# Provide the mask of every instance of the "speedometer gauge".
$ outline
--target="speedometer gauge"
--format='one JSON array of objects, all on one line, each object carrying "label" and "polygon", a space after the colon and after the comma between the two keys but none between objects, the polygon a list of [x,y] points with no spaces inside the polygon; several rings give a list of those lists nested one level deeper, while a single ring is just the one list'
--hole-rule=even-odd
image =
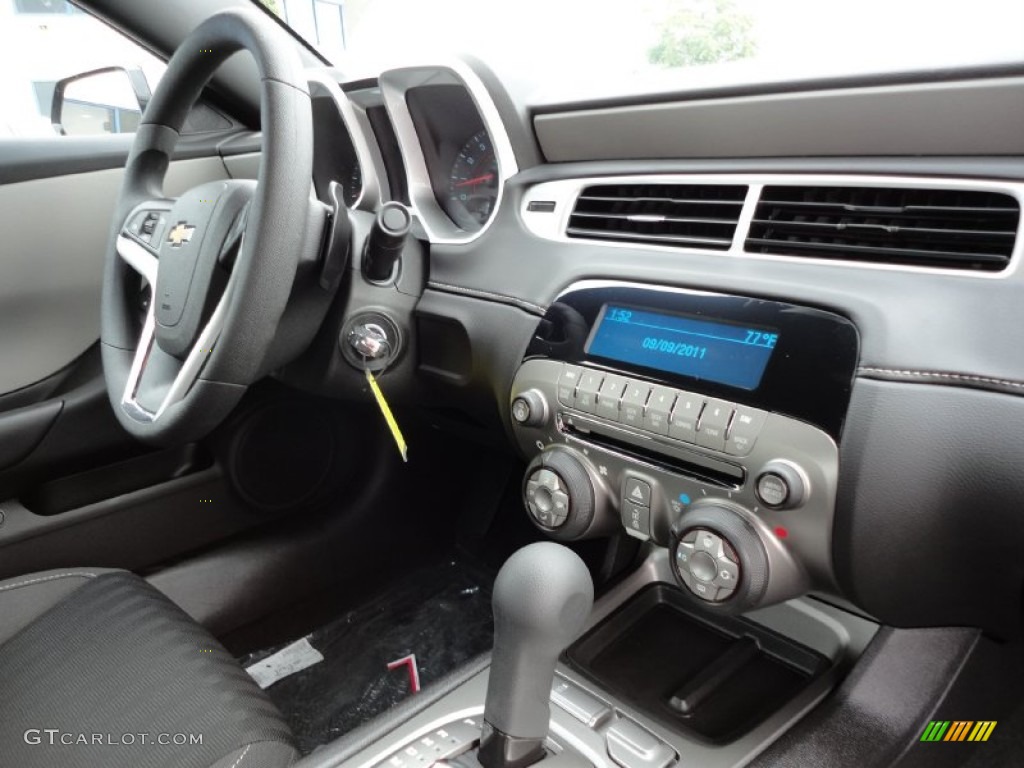
[{"label": "speedometer gauge", "polygon": [[472,231],[480,229],[492,215],[498,196],[498,168],[494,150],[490,138],[484,129],[475,134],[463,145],[452,166],[449,178],[449,211],[456,223],[464,229]]}]

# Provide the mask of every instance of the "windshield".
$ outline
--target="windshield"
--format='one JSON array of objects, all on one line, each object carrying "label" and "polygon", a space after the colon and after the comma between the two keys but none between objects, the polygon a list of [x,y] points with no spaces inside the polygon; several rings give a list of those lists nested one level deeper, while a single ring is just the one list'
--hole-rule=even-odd
[{"label": "windshield", "polygon": [[737,84],[775,80],[904,71],[1024,61],[1024,3],[1020,0],[981,0],[936,2],[932,0],[859,0],[853,4],[817,0],[517,0],[503,4],[492,0],[257,0],[278,15],[330,61],[346,70],[353,65],[386,66],[401,63],[400,54],[449,55],[469,52],[491,63],[511,65],[525,76],[593,84],[599,80],[627,80],[641,75],[659,80]]}]

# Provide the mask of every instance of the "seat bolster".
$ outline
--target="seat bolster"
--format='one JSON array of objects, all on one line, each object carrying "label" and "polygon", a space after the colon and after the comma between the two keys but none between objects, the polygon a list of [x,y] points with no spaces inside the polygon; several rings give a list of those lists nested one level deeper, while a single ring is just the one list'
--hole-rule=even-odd
[{"label": "seat bolster", "polygon": [[102,568],[65,568],[39,572],[0,581],[0,646],[51,608],[61,602],[90,580],[102,574],[121,572],[116,569]]}]

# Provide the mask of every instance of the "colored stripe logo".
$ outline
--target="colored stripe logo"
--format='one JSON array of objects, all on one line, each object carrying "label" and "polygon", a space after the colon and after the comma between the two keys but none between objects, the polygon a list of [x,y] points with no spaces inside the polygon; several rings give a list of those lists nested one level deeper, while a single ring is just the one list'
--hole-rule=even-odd
[{"label": "colored stripe logo", "polygon": [[961,742],[965,741],[978,742],[988,741],[998,721],[931,721],[921,735],[920,742]]}]

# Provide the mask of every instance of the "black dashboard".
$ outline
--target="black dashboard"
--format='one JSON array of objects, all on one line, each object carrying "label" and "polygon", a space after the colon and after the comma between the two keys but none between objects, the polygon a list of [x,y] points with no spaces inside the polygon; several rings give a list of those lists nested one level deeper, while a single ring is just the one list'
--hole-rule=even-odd
[{"label": "black dashboard", "polygon": [[[322,95],[326,118],[317,138],[317,169],[345,186],[355,228],[367,230],[381,201],[401,200],[414,214],[413,240],[396,282],[373,286],[360,280],[358,254],[343,298],[352,309],[334,313],[306,358],[279,374],[296,385],[341,396],[362,397],[363,377],[336,358],[358,311],[387,315],[401,338],[380,380],[394,400],[474,439],[513,445],[529,463],[523,502],[539,527],[554,538],[625,532],[678,554],[689,531],[730,524],[705,515],[690,529],[678,525],[686,500],[710,495],[757,537],[769,565],[786,578],[762,592],[776,601],[808,589],[849,600],[864,611],[896,626],[968,624],[1005,636],[1018,633],[1024,535],[1016,514],[1024,486],[1016,468],[1024,458],[1015,425],[1023,424],[1024,359],[1014,329],[1020,326],[1020,207],[1024,194],[1024,140],[1009,141],[998,126],[970,134],[928,128],[970,99],[1000,114],[1020,78],[997,76],[964,82],[829,84],[786,93],[710,94],[643,104],[531,104],[476,62],[395,69]],[[744,341],[737,333],[769,345],[762,377],[737,387],[719,347]],[[594,338],[605,319],[625,311],[658,331],[618,337],[619,352],[595,351]],[[746,409],[768,425],[759,447],[744,458],[725,452]],[[850,117],[828,133],[807,134],[817,98]],[[673,437],[676,415],[692,395],[699,403],[696,420]],[[639,423],[625,423],[630,387],[643,391]],[[558,519],[561,493],[590,517]],[[947,567],[952,558],[978,564],[971,581]],[[643,510],[629,506],[637,480],[650,494]],[[803,483],[804,501],[771,503]],[[924,136],[925,152],[910,152],[909,135]],[[572,379],[572,397],[564,399],[566,370],[589,380]],[[740,568],[759,567],[734,546]]]}]

